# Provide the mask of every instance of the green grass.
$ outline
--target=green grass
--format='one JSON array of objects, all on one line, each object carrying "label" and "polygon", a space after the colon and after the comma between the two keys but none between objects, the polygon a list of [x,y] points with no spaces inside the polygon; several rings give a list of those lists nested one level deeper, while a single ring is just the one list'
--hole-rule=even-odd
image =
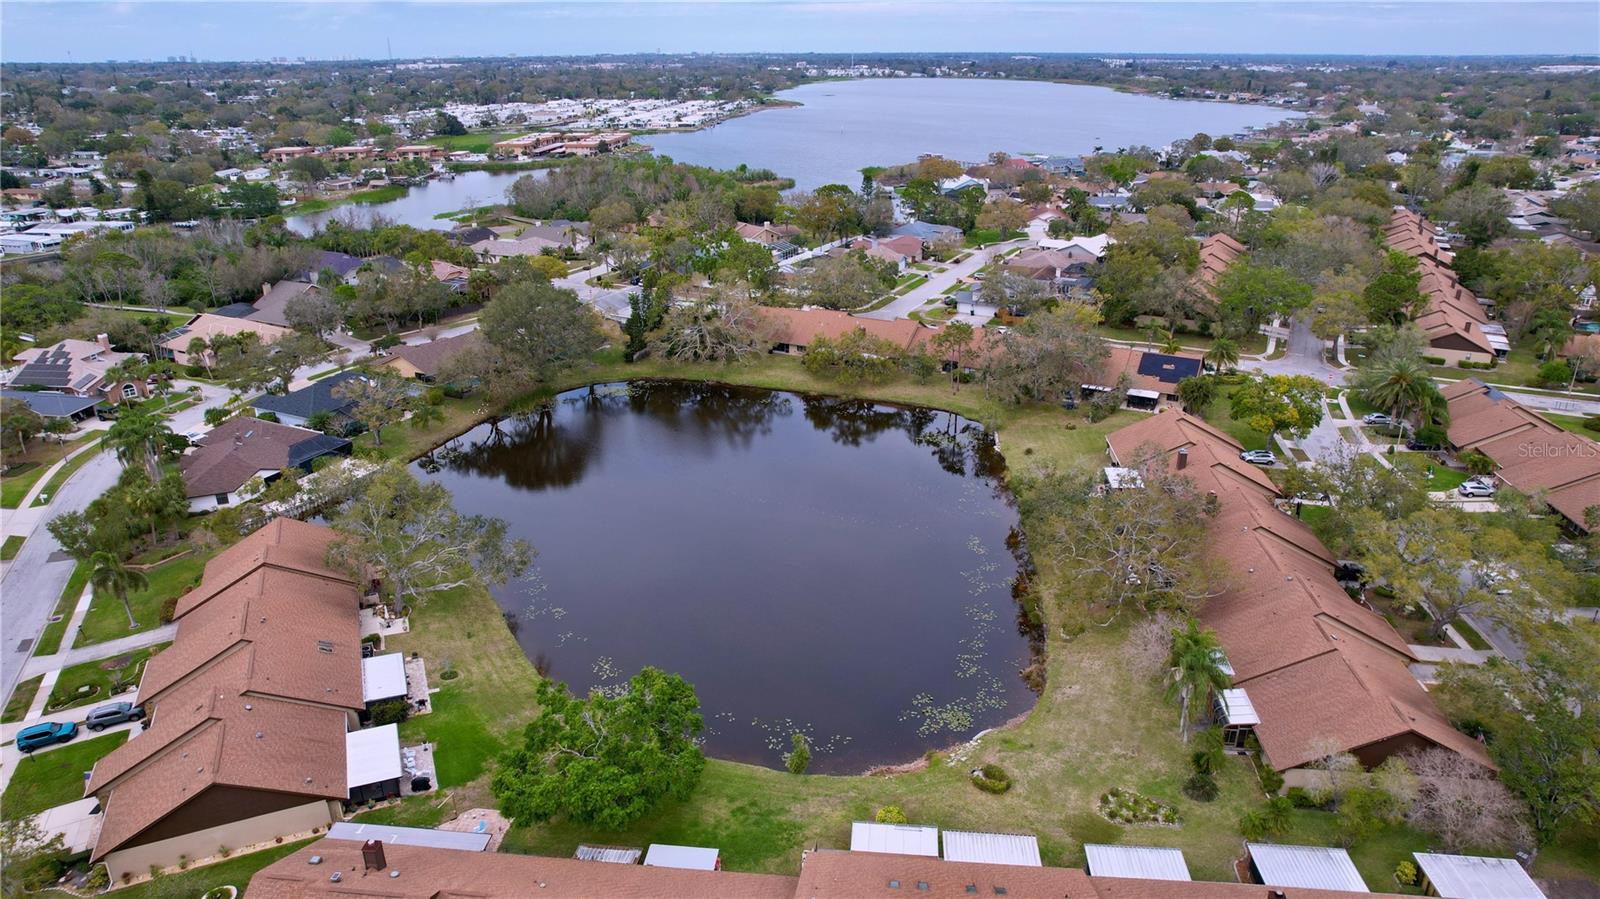
[{"label": "green grass", "polygon": [[[1102,324],[1095,327],[1095,331],[1103,336],[1148,347],[1150,342],[1148,333],[1142,328]],[[1257,355],[1265,352],[1267,344],[1266,336],[1257,332],[1234,341],[1236,347],[1241,355]],[[1181,333],[1175,335],[1181,346],[1202,350],[1208,350],[1214,342],[1214,338],[1196,333]],[[1156,337],[1158,346],[1164,336],[1164,332]]]},{"label": "green grass", "polygon": [[[137,650],[114,658],[87,662],[61,670],[46,707],[46,711],[53,712],[86,704],[107,702],[124,691],[117,689],[118,685],[129,686],[136,685],[150,656],[168,644]],[[84,685],[92,688],[86,693],[78,692]]]},{"label": "green grass", "polygon": [[47,505],[72,476],[105,447],[97,436],[93,445],[62,465],[40,491],[32,504],[35,507]]},{"label": "green grass", "polygon": [[1206,421],[1231,436],[1247,450],[1267,449],[1267,435],[1252,428],[1246,422],[1234,419],[1231,413],[1230,400],[1234,387],[1223,387],[1218,393],[1217,397],[1208,408],[1204,417]]},{"label": "green grass", "polygon": [[425,143],[443,147],[452,152],[487,153],[493,144],[529,133],[528,130],[523,131],[505,132],[471,133],[464,135],[441,135],[428,138]]},{"label": "green grass", "polygon": [[80,561],[75,567],[59,598],[52,617],[59,616],[60,620],[47,623],[35,647],[34,656],[52,655],[59,651],[72,613],[88,581],[89,569],[86,563]]},{"label": "green grass", "polygon": [[0,544],[0,561],[11,561],[15,559],[26,540],[26,537],[21,535],[12,535],[5,538],[3,544]]},{"label": "green grass", "polygon": [[345,204],[374,204],[390,202],[404,197],[410,188],[404,185],[388,184],[379,187],[357,191],[340,198],[314,198],[300,201],[290,211],[297,216],[323,211]]},{"label": "green grass", "polygon": [[0,722],[8,723],[21,721],[29,710],[42,682],[43,675],[39,675],[19,683],[4,707],[3,714],[0,714]]},{"label": "green grass", "polygon": [[13,509],[17,508],[49,466],[44,464],[31,462],[18,465],[21,471],[0,480],[0,508]]},{"label": "green grass", "polygon": [[[147,881],[131,886],[117,889],[112,895],[119,899],[169,899],[173,897],[199,897],[215,887],[230,885],[237,887],[242,895],[247,884],[256,873],[274,862],[310,844],[312,839],[275,846],[247,855],[240,855],[206,866],[164,875],[155,881]],[[56,890],[47,890],[35,895],[67,897],[78,895]]]},{"label": "green grass", "polygon": [[1483,651],[1492,650],[1492,646],[1473,626],[1464,619],[1459,618],[1451,624],[1472,649]]},{"label": "green grass", "polygon": [[905,281],[894,290],[894,295],[901,296],[912,291],[926,282],[927,278],[921,275],[917,275]]},{"label": "green grass", "polygon": [[77,647],[119,638],[161,625],[162,606],[169,599],[179,596],[198,583],[202,575],[204,565],[213,553],[196,551],[174,561],[163,564],[145,572],[149,585],[147,589],[133,592],[128,597],[138,628],[130,629],[123,605],[114,594],[97,591],[73,645]]},{"label": "green grass", "polygon": [[1344,393],[1345,402],[1349,407],[1353,416],[1358,419],[1370,413],[1380,411],[1362,397],[1358,391],[1349,390]]},{"label": "green grass", "polygon": [[84,773],[91,770],[96,762],[124,743],[129,733],[123,731],[91,739],[85,739],[81,736],[66,744],[33,754],[19,762],[1,801],[6,821],[35,815],[47,809],[83,798]]}]

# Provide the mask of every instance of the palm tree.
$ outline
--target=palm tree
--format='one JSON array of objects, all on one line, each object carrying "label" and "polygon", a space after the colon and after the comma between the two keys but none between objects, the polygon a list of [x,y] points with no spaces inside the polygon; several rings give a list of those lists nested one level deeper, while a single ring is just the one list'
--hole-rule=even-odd
[{"label": "palm tree", "polygon": [[1166,354],[1172,355],[1181,351],[1181,344],[1172,331],[1168,331],[1161,345],[1161,351]]},{"label": "palm tree", "polygon": [[1192,766],[1196,772],[1204,775],[1213,776],[1221,769],[1226,760],[1226,752],[1222,729],[1214,725],[1201,730],[1196,737],[1196,746],[1191,756]]},{"label": "palm tree", "polygon": [[1233,340],[1227,337],[1217,337],[1211,347],[1203,356],[1203,361],[1211,363],[1220,374],[1237,366],[1240,357],[1238,349]]},{"label": "palm tree", "polygon": [[1212,404],[1218,394],[1216,377],[1209,375],[1201,375],[1183,379],[1178,384],[1178,393],[1184,409],[1188,413],[1203,417],[1207,408]]},{"label": "palm tree", "polygon": [[1372,406],[1387,410],[1395,421],[1406,421],[1417,412],[1437,412],[1444,404],[1427,366],[1416,356],[1383,354],[1362,370],[1357,380],[1357,393]]},{"label": "palm tree", "polygon": [[1167,689],[1167,700],[1177,699],[1181,704],[1180,733],[1187,743],[1191,701],[1198,695],[1203,697],[1227,687],[1230,682],[1220,665],[1221,648],[1214,631],[1202,630],[1192,618],[1183,630],[1174,633],[1169,658],[1172,680]]},{"label": "palm tree", "polygon": [[90,584],[97,591],[113,592],[123,604],[128,617],[130,630],[136,629],[138,625],[128,600],[128,591],[147,589],[149,584],[145,575],[138,570],[127,566],[117,554],[98,550],[89,557]]},{"label": "palm tree", "polygon": [[140,462],[153,481],[159,477],[159,455],[172,431],[162,419],[136,406],[127,405],[107,433],[107,440],[114,449],[119,460],[125,465]]}]

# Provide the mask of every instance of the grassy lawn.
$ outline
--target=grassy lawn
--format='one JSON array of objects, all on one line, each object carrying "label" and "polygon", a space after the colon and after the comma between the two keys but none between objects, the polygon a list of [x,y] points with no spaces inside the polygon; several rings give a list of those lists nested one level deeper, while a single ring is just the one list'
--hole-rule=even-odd
[{"label": "grassy lawn", "polygon": [[59,651],[72,613],[88,581],[89,569],[85,563],[80,562],[75,567],[59,598],[52,617],[60,615],[60,620],[47,623],[35,647],[34,656],[52,655]]},{"label": "grassy lawn", "polygon": [[[1105,324],[1095,326],[1095,331],[1104,337],[1149,346],[1149,336],[1144,329],[1133,327],[1122,327]],[[1242,355],[1260,354],[1266,352],[1267,342],[1266,336],[1257,332],[1235,341],[1235,346]],[[1214,342],[1214,338],[1196,333],[1184,333],[1175,335],[1182,346],[1204,350],[1209,349]],[[1162,336],[1158,335],[1158,344]]]},{"label": "grassy lawn", "polygon": [[[83,663],[62,670],[46,707],[47,711],[53,712],[90,703],[101,703],[111,700],[129,686],[136,685],[143,672],[145,662],[156,652],[170,644],[162,644],[158,646],[138,650],[113,658]],[[90,688],[86,694],[79,691],[85,686]]]},{"label": "grassy lawn", "polygon": [[1487,640],[1469,623],[1463,619],[1458,619],[1452,625],[1468,644],[1472,648],[1476,650],[1489,650],[1493,648]]},{"label": "grassy lawn", "polygon": [[23,462],[16,465],[13,469],[14,473],[0,479],[0,508],[14,509],[19,507],[22,501],[48,468],[48,465],[34,462]]},{"label": "grassy lawn", "polygon": [[1267,435],[1252,428],[1244,421],[1235,420],[1232,416],[1230,403],[1233,388],[1225,387],[1218,391],[1218,396],[1207,409],[1204,418],[1209,423],[1230,435],[1246,449],[1267,449]]},{"label": "grassy lawn", "polygon": [[487,153],[493,144],[529,133],[526,131],[509,132],[470,133],[465,135],[442,135],[429,138],[424,143],[441,146],[452,152],[464,151],[472,153]]},{"label": "grassy lawn", "polygon": [[[161,625],[162,604],[178,596],[199,583],[205,562],[215,553],[195,551],[176,560],[158,566],[145,572],[149,585],[147,589],[131,593],[128,600],[141,631]],[[128,626],[126,611],[115,595],[97,591],[80,628],[74,647],[97,643],[126,636],[133,632]]]},{"label": "grassy lawn", "polygon": [[32,504],[34,507],[47,505],[51,499],[73,475],[104,448],[104,444],[99,442],[97,436],[95,445],[74,457],[59,468],[40,491]]},{"label": "grassy lawn", "polygon": [[4,708],[3,714],[0,714],[0,722],[8,723],[21,721],[31,706],[43,679],[43,675],[39,675],[19,683]]},{"label": "grassy lawn", "polygon": [[[240,855],[206,866],[164,875],[155,881],[147,881],[117,890],[112,894],[119,899],[167,899],[171,897],[199,897],[215,887],[230,885],[237,887],[242,895],[245,887],[256,873],[274,862],[310,844],[312,839],[275,846],[247,855]],[[44,890],[34,895],[60,897],[72,897],[78,894],[57,890]]]},{"label": "grassy lawn", "polygon": [[31,816],[50,808],[83,798],[84,773],[91,770],[96,762],[124,743],[129,735],[124,731],[91,739],[80,736],[67,744],[26,757],[19,762],[0,802],[4,808],[4,817],[9,820]]},{"label": "grassy lawn", "polygon": [[5,538],[3,544],[0,544],[0,561],[10,561],[15,559],[26,540],[26,537],[19,535],[13,535]]}]

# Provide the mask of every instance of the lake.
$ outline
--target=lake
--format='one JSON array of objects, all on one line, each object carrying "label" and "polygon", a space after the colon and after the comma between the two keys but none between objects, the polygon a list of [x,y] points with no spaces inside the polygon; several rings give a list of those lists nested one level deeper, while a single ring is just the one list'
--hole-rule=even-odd
[{"label": "lake", "polygon": [[980,426],[946,412],[699,383],[646,381],[564,392],[541,412],[474,429],[414,464],[417,476],[447,485],[462,513],[500,516],[539,552],[531,575],[494,592],[534,666],[578,692],[616,687],[647,664],[680,674],[696,687],[706,722],[705,751],[714,756],[780,768],[793,732],[806,733],[813,746],[813,772],[839,773],[912,760],[1028,711],[1035,698],[1020,676],[1033,659],[1035,640],[1013,595],[1023,558],[1016,511],[1003,485],[1003,461]]},{"label": "lake", "polygon": [[286,225],[296,233],[307,235],[330,220],[352,221],[365,227],[378,215],[394,223],[410,225],[420,229],[450,230],[456,225],[452,220],[436,218],[436,214],[504,202],[510,186],[522,175],[545,176],[547,169],[519,172],[497,172],[471,171],[458,174],[451,180],[433,180],[424,185],[410,189],[405,195],[395,200],[372,204],[350,203],[306,215],[287,217]]},{"label": "lake", "polygon": [[798,188],[809,190],[833,182],[858,187],[862,167],[915,161],[920,154],[932,153],[963,161],[981,161],[992,151],[1075,155],[1140,145],[1159,146],[1203,131],[1214,136],[1277,123],[1298,114],[1274,107],[1164,99],[1118,92],[1108,88],[1021,80],[906,78],[813,83],[777,93],[778,98],[804,104],[798,107],[767,109],[696,132],[644,136],[638,139],[677,161],[725,169],[744,163],[795,179]]}]

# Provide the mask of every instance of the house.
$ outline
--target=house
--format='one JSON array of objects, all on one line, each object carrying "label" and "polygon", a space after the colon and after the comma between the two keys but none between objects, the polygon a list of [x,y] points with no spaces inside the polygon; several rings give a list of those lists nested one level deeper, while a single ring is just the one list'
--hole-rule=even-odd
[{"label": "house", "polygon": [[1407,667],[1418,660],[1389,622],[1347,596],[1334,575],[1336,560],[1304,523],[1275,507],[1283,497],[1268,476],[1238,458],[1243,448],[1227,434],[1188,414],[1169,410],[1113,432],[1107,439],[1110,458],[1116,466],[1135,468],[1157,463],[1192,480],[1201,494],[1214,497],[1218,508],[1210,528],[1210,553],[1225,563],[1230,575],[1224,590],[1206,602],[1197,617],[1216,634],[1226,654],[1223,666],[1232,686],[1216,698],[1214,714],[1230,746],[1241,747],[1254,735],[1266,764],[1283,773],[1291,785],[1315,785],[1319,773],[1307,769],[1331,751],[1348,752],[1369,768],[1396,754],[1434,747],[1446,748],[1486,767],[1493,767],[1481,745],[1452,726]]},{"label": "house", "polygon": [[330,273],[335,280],[350,284],[355,283],[355,273],[361,268],[365,261],[359,257],[340,252],[320,250],[316,254],[310,266],[295,279],[300,282],[317,283],[324,272]]},{"label": "house", "polygon": [[[263,345],[268,345],[293,332],[291,328],[231,315],[220,314],[220,311],[196,314],[187,323],[162,336],[158,345],[158,354],[181,365],[210,365],[215,363],[215,355],[208,349],[198,357],[191,354],[188,348],[196,338],[208,342],[220,337],[230,337],[253,332]],[[255,307],[246,306],[252,313]]]},{"label": "house", "polygon": [[49,347],[33,347],[18,352],[14,358],[22,363],[8,382],[9,387],[35,387],[79,397],[103,400],[114,405],[123,401],[140,399],[149,396],[149,385],[145,379],[118,378],[113,370],[128,360],[142,358],[140,354],[116,352],[112,349],[108,335],[102,334],[92,341],[69,338]]},{"label": "house", "polygon": [[327,156],[335,162],[340,162],[358,160],[366,160],[374,158],[378,152],[377,148],[370,146],[345,146],[333,148],[327,152]]},{"label": "house", "polygon": [[250,899],[292,899],[372,894],[405,899],[468,895],[488,899],[519,899],[528,895],[528,884],[538,884],[538,895],[558,899],[599,896],[622,897],[691,896],[718,899],[851,899],[866,896],[914,896],[932,899],[964,899],[973,895],[1065,899],[1351,899],[1373,895],[1362,885],[1358,891],[1291,887],[1268,889],[1256,884],[1181,881],[1092,875],[1080,869],[954,860],[926,856],[816,848],[801,853],[798,876],[738,873],[603,862],[439,847],[432,840],[400,839],[390,843],[374,832],[351,837],[341,829],[262,868],[247,884]]},{"label": "house", "polygon": [[1482,364],[1508,354],[1510,347],[1503,326],[1490,320],[1484,303],[1462,286],[1450,266],[1453,256],[1438,236],[1437,229],[1419,215],[1403,207],[1396,207],[1383,231],[1383,238],[1390,249],[1406,253],[1416,259],[1421,276],[1419,288],[1427,299],[1426,307],[1414,319],[1428,340],[1428,354],[1453,364],[1464,362]]},{"label": "house", "polygon": [[989,180],[963,174],[959,176],[940,180],[938,188],[942,195],[949,197],[973,187],[987,191],[989,187]]},{"label": "house", "polygon": [[113,881],[214,854],[219,846],[246,847],[329,826],[341,816],[341,803],[347,798],[346,737],[360,707],[358,590],[348,574],[327,568],[324,558],[336,536],[330,528],[279,517],[207,562],[200,585],[180,598],[174,612],[178,630],[171,645],[149,659],[138,695],[147,712],[147,728],[96,763],[84,790],[102,805],[102,825],[90,858],[105,863]]},{"label": "house", "polygon": [[465,266],[458,265],[442,260],[430,260],[429,266],[431,275],[437,280],[449,284],[460,282],[463,289],[471,274],[471,269]]},{"label": "house", "polygon": [[100,401],[97,397],[82,397],[60,392],[48,391],[24,391],[0,389],[0,398],[24,404],[43,419],[63,419],[73,422],[86,420],[94,415],[94,410]]},{"label": "house", "polygon": [[458,227],[445,233],[445,238],[452,243],[461,246],[471,246],[486,240],[493,240],[500,236],[497,232],[490,228],[472,226],[474,227]]},{"label": "house", "polygon": [[1202,239],[1199,256],[1199,266],[1196,273],[1197,280],[1208,290],[1214,290],[1217,281],[1223,272],[1245,252],[1245,247],[1234,238],[1224,233],[1217,233]]},{"label": "house", "polygon": [[1252,877],[1259,883],[1270,886],[1291,887],[1361,893],[1369,890],[1346,850],[1341,848],[1285,845],[1246,842],[1246,852]]},{"label": "house", "polygon": [[203,513],[222,506],[235,505],[244,499],[243,488],[258,478],[264,483],[274,480],[284,471],[294,469],[309,472],[315,460],[329,455],[349,455],[352,442],[315,431],[248,417],[236,417],[205,434],[198,446],[179,459],[191,513]]},{"label": "house", "polygon": [[1586,436],[1569,432],[1492,386],[1472,377],[1440,388],[1450,412],[1448,440],[1456,453],[1481,452],[1495,463],[1497,478],[1520,492],[1541,498],[1574,531],[1584,533],[1590,531],[1589,510],[1600,505],[1600,445]]},{"label": "house", "polygon": [[1090,250],[1069,246],[1061,249],[1032,248],[1023,250],[1005,261],[1002,265],[1004,271],[1013,275],[1054,285],[1067,278],[1085,275],[1098,258]]},{"label": "house", "polygon": [[463,352],[471,352],[482,345],[482,335],[480,331],[474,330],[461,335],[439,338],[427,343],[412,345],[401,345],[390,349],[381,364],[406,377],[428,382],[434,381],[449,362]]},{"label": "house", "polygon": [[921,241],[925,250],[935,244],[954,241],[959,242],[965,233],[958,227],[913,220],[897,226],[888,233],[893,237],[911,236]]},{"label": "house", "polygon": [[759,244],[770,249],[784,243],[792,243],[792,239],[802,233],[798,227],[790,224],[775,224],[769,221],[760,225],[738,222],[734,225],[735,231],[741,239]]},{"label": "house", "polygon": [[290,146],[270,149],[261,155],[267,163],[284,163],[303,156],[317,155],[316,149],[311,147]]},{"label": "house", "polygon": [[870,238],[859,238],[844,246],[835,247],[827,251],[827,256],[840,257],[853,252],[859,252],[870,258],[889,263],[898,271],[903,271],[910,264],[922,258],[922,243],[914,238],[904,237],[882,239]]},{"label": "house", "polygon": [[1546,899],[1544,893],[1516,859],[1415,852],[1414,856],[1426,895],[1449,899]]},{"label": "house", "polygon": [[1098,383],[1082,385],[1084,394],[1113,390],[1125,377],[1127,385],[1127,404],[1130,408],[1154,411],[1161,403],[1178,401],[1178,385],[1182,380],[1200,375],[1203,369],[1202,357],[1188,353],[1168,354],[1141,350],[1117,344],[1107,344],[1108,354],[1096,376]]},{"label": "house", "polygon": [[531,236],[515,239],[507,239],[497,237],[472,244],[471,248],[483,262],[492,264],[513,257],[525,257],[541,255],[549,251],[558,251],[565,245],[564,241],[538,236]]},{"label": "house", "polygon": [[307,386],[281,395],[263,394],[250,402],[257,415],[272,412],[282,424],[303,426],[314,416],[325,412],[337,423],[348,423],[349,413],[355,404],[354,400],[334,395],[341,386],[357,381],[365,381],[367,376],[360,372],[347,370],[312,382]]},{"label": "house", "polygon": [[928,339],[934,332],[914,322],[903,319],[888,321],[855,317],[848,313],[811,307],[794,308],[778,307],[760,307],[760,314],[774,332],[774,353],[803,355],[807,347],[819,337],[836,340],[858,330],[908,350]]},{"label": "house", "polygon": [[447,151],[442,147],[424,144],[425,145],[408,145],[397,147],[388,153],[388,159],[396,161],[403,161],[420,160],[431,161],[441,159],[447,155]]},{"label": "house", "polygon": [[245,316],[246,320],[274,325],[283,328],[293,327],[286,317],[287,306],[290,302],[304,295],[320,293],[320,289],[316,284],[301,280],[284,280],[272,285],[263,285],[263,295],[254,302],[254,311]]}]

